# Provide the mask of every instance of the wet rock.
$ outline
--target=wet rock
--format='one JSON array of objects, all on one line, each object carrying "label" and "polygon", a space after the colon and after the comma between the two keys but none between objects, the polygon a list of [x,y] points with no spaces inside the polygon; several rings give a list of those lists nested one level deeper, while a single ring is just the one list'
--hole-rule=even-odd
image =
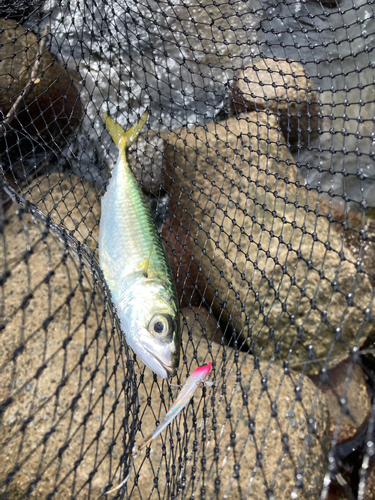
[{"label": "wet rock", "polygon": [[349,358],[341,362],[336,366],[323,374],[317,375],[311,377],[314,382],[325,395],[327,399],[330,415],[330,432],[332,436],[338,444],[351,440],[366,426],[371,414],[371,400],[368,393],[365,376],[362,369],[358,364],[354,364]]},{"label": "wet rock", "polygon": [[288,144],[292,149],[304,147],[316,138],[319,125],[317,97],[313,89],[311,81],[307,76],[302,65],[294,61],[272,58],[253,61],[252,65],[238,71],[232,84],[231,99],[231,107],[234,114],[256,110],[268,110],[277,116],[279,124]]},{"label": "wet rock", "polygon": [[[150,479],[157,470],[158,486],[160,491],[168,491],[169,496],[181,494],[186,497],[199,496],[203,491],[207,498],[216,495],[220,498],[227,497],[240,500],[247,498],[267,499],[273,493],[275,499],[289,499],[294,491],[302,499],[318,499],[326,467],[325,454],[327,450],[329,429],[328,409],[323,398],[309,379],[293,372],[285,373],[281,366],[265,363],[255,364],[253,357],[216,344],[209,347],[208,338],[214,334],[207,329],[207,311],[194,309],[186,317],[183,339],[191,338],[184,348],[186,359],[181,378],[182,383],[186,378],[186,368],[190,372],[202,363],[214,360],[215,366],[210,379],[215,381],[214,387],[198,388],[195,397],[185,411],[183,417],[179,418],[152,443],[151,450],[135,460],[133,472],[127,487],[133,498],[144,498],[152,495],[153,485]],[[156,383],[149,393],[144,393],[143,400],[151,396],[152,408],[145,406],[142,418],[141,432],[144,436],[162,419],[169,405],[171,389],[163,384],[165,400],[155,406],[158,394]],[[173,470],[170,456],[178,466]],[[202,336],[202,324],[206,325],[206,333]],[[151,381],[146,384],[150,388]]]},{"label": "wet rock", "polygon": [[[129,430],[135,414],[130,417],[131,403],[127,410],[122,390],[131,397],[132,389],[126,366],[126,355],[111,321],[105,299],[100,289],[86,269],[81,270],[77,260],[65,252],[62,243],[51,234],[43,234],[44,226],[34,223],[27,214],[18,216],[13,205],[7,213],[7,224],[1,236],[2,246],[6,249],[0,260],[0,275],[7,269],[11,272],[2,285],[3,301],[1,339],[0,366],[1,374],[0,399],[3,410],[0,421],[0,445],[2,460],[0,475],[0,495],[10,499],[45,498],[51,493],[57,500],[77,495],[81,498],[98,498],[108,483],[119,479],[117,467],[130,437]],[[89,198],[79,179],[72,177],[54,185],[56,211],[52,214],[64,217],[60,209],[72,210],[72,217],[77,215],[76,200],[80,200],[80,210],[85,208]],[[59,179],[52,176],[41,184],[44,189],[48,183]],[[53,202],[50,194],[43,199],[47,207]],[[67,226],[75,224],[69,214],[65,221]],[[74,195],[70,189],[75,182]],[[81,231],[81,239],[87,239]]]},{"label": "wet rock", "polygon": [[1,0],[0,5],[0,17],[5,17],[8,19],[14,19],[19,22],[27,19],[29,15],[39,8],[43,6],[43,0]]},{"label": "wet rock", "polygon": [[[375,125],[373,121],[375,114],[375,90],[373,86],[374,61],[368,58],[367,49],[374,46],[375,20],[369,13],[367,3],[360,0],[341,0],[330,7],[330,2],[297,2],[291,6],[269,0],[264,0],[263,5],[267,10],[267,17],[261,24],[266,43],[265,56],[283,59],[290,58],[302,64],[306,72],[312,80],[314,88],[319,94],[319,108],[322,118],[320,126],[322,134],[312,141],[310,148],[304,148],[295,155],[295,159],[301,166],[304,177],[311,187],[339,198],[343,195],[347,203],[360,212],[365,208],[375,206],[374,192],[375,154]],[[354,46],[349,40],[356,40]]]},{"label": "wet rock", "polygon": [[[55,141],[61,146],[66,144],[66,138],[77,126],[82,115],[82,108],[77,87],[80,77],[74,72],[63,65],[54,54],[46,50],[42,56],[36,82],[33,88],[10,125],[17,133],[7,131],[4,138],[9,154],[20,154],[19,148],[13,147],[19,135],[21,142],[21,149],[23,144],[22,139],[32,147],[29,139],[25,138],[23,131],[27,132],[35,142],[34,148],[45,142]],[[11,20],[0,19],[0,43],[2,47],[2,52],[0,64],[0,114],[4,119],[15,101],[28,84],[38,51],[38,39],[36,34]]]},{"label": "wet rock", "polygon": [[266,112],[243,115],[221,122],[175,130],[166,137],[166,188],[171,194],[169,220],[163,231],[175,273],[177,285],[185,303],[205,303],[225,328],[236,332],[239,346],[249,348],[262,359],[269,359],[273,356],[286,360],[293,366],[317,373],[329,355],[328,366],[332,366],[347,356],[348,347],[362,343],[371,329],[372,287],[368,276],[362,272],[350,250],[345,247],[340,224],[320,214],[320,199],[305,186],[285,146],[281,144],[276,117]]}]

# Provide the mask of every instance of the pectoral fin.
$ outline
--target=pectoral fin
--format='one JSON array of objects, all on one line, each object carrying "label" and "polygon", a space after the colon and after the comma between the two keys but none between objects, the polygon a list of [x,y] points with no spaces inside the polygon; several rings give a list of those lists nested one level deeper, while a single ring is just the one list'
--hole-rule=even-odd
[{"label": "pectoral fin", "polygon": [[148,258],[142,261],[137,267],[137,269],[139,269],[142,271],[146,278],[148,277],[148,270],[151,256],[153,249],[153,244],[152,242],[150,252]]}]

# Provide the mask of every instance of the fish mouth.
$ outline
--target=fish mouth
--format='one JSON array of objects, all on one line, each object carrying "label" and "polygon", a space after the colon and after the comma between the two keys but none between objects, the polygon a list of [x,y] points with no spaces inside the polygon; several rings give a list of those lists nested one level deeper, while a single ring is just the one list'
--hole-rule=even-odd
[{"label": "fish mouth", "polygon": [[169,379],[174,377],[175,373],[176,375],[176,370],[168,366],[167,366],[161,362],[161,363],[166,371],[168,375],[168,377]]},{"label": "fish mouth", "polygon": [[168,377],[168,379],[173,378],[173,376],[176,374],[176,370],[165,364],[158,358],[154,355],[153,356],[163,367],[167,373]]},{"label": "fish mouth", "polygon": [[168,379],[173,378],[173,377],[176,373],[176,369],[172,368],[172,367],[167,365],[159,358],[152,352],[148,349],[146,347],[146,349],[151,356],[161,365],[166,372],[167,374]]}]

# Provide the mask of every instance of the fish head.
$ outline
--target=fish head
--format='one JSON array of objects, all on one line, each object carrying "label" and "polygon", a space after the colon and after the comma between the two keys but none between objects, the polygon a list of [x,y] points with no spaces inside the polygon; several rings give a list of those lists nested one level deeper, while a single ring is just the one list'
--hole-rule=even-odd
[{"label": "fish head", "polygon": [[142,278],[131,285],[118,303],[118,313],[127,343],[141,360],[146,365],[155,373],[166,379],[171,378],[175,375],[179,363],[181,343],[181,331],[179,314],[177,302],[164,284],[159,281]]}]

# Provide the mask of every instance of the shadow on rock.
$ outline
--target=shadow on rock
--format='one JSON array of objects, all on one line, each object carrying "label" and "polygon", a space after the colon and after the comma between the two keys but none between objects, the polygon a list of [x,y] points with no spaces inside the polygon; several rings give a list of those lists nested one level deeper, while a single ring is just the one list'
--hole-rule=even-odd
[{"label": "shadow on rock", "polygon": [[[0,19],[0,41],[2,48],[0,64],[0,113],[4,121],[10,111],[15,111],[14,117],[6,127],[0,142],[0,148],[2,152],[1,160],[8,175],[24,180],[29,175],[33,175],[34,156],[39,153],[45,158],[59,152],[68,143],[69,137],[79,125],[83,110],[79,95],[79,75],[69,69],[53,54],[46,49],[43,50],[39,61],[39,52],[42,41],[41,37],[11,20]],[[24,94],[24,98],[16,104],[18,97]],[[38,68],[34,78],[33,74],[34,68]],[[32,165],[27,166],[28,156]],[[30,91],[30,80],[33,86]]]}]

